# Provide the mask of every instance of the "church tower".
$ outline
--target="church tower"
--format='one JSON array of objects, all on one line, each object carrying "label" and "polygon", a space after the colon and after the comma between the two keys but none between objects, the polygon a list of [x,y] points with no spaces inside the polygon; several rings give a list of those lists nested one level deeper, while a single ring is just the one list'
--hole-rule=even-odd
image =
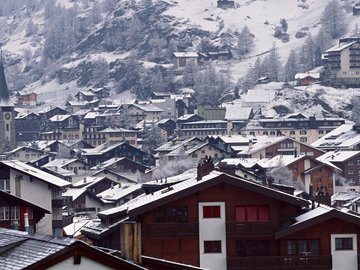
[{"label": "church tower", "polygon": [[7,150],[11,150],[9,149],[15,148],[16,143],[15,138],[15,119],[14,104],[11,102],[7,85],[6,80],[3,63],[2,55],[1,54],[0,65],[0,151]]}]

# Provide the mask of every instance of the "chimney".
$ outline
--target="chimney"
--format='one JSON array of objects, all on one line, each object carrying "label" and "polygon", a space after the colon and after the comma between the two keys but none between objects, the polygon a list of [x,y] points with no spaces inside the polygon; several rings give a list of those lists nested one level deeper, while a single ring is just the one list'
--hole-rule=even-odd
[{"label": "chimney", "polygon": [[24,214],[24,223],[25,231],[29,234],[33,234],[33,231],[32,226],[29,225],[29,216],[27,212],[25,213]]},{"label": "chimney", "polygon": [[129,221],[130,222],[124,222],[120,224],[120,233],[121,251],[121,255],[124,259],[132,261],[136,263],[137,264],[141,265],[141,224],[134,221],[133,222]]},{"label": "chimney", "polygon": [[204,159],[199,162],[197,169],[197,180],[199,181],[201,180],[203,176],[207,175],[212,171],[214,170],[214,166],[213,161],[210,155],[208,158],[207,154]]},{"label": "chimney", "polygon": [[200,161],[197,167],[197,181],[200,181],[202,178],[202,166],[201,161]]},{"label": "chimney", "polygon": [[324,187],[322,186],[318,192],[315,198],[315,201],[319,204],[317,205],[323,204],[329,206],[331,206],[331,195],[328,193],[326,187],[324,192]]}]

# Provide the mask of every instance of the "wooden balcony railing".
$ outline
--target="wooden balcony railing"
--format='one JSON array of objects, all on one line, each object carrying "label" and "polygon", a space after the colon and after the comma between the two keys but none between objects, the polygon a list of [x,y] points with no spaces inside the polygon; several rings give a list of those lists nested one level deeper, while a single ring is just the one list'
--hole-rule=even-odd
[{"label": "wooden balcony railing", "polygon": [[332,256],[257,256],[255,257],[232,257],[227,259],[227,270],[246,270],[250,269],[255,270],[298,270],[296,269],[330,270],[332,269]]},{"label": "wooden balcony railing", "polygon": [[226,225],[227,229],[227,233],[231,235],[247,235],[251,234],[264,235],[270,235],[274,233],[274,226],[273,222],[227,222]]},{"label": "wooden balcony railing", "polygon": [[145,227],[148,231],[150,237],[175,237],[182,236],[180,237],[191,236],[197,236],[199,231],[199,224],[197,223],[158,223],[156,224],[149,224]]}]

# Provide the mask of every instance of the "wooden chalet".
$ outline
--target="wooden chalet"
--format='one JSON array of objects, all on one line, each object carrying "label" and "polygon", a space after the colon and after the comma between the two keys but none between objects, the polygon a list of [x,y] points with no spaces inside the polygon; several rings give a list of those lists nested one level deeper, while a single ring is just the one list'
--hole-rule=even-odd
[{"label": "wooden chalet", "polygon": [[360,217],[351,213],[337,210],[319,203],[327,201],[328,195],[319,193],[313,203],[288,193],[276,190],[264,185],[215,171],[208,173],[212,166],[205,163],[199,167],[198,176],[142,197],[122,208],[123,216],[128,216],[129,220],[141,226],[142,233],[141,240],[143,255],[165,259],[209,269],[239,270],[282,269],[306,269],[329,270],[358,269],[358,261],[360,229]]},{"label": "wooden chalet", "polygon": [[15,96],[16,96],[17,102],[17,104],[22,105],[31,105],[33,106],[37,104],[37,94],[33,92],[29,93],[21,92],[23,91],[18,91]]}]

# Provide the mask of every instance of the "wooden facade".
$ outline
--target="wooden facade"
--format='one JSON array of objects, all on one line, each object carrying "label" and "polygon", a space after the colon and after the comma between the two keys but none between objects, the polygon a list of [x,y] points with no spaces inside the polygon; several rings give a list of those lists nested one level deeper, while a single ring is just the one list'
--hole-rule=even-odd
[{"label": "wooden facade", "polygon": [[[332,235],[350,233],[356,235],[359,243],[360,229],[360,218],[331,208],[314,204],[312,210],[307,201],[246,181],[240,180],[225,174],[221,174],[210,180],[199,180],[205,182],[197,184],[190,189],[177,192],[156,201],[147,203],[139,208],[130,211],[130,218],[136,220],[142,224],[142,242],[143,254],[147,256],[161,258],[181,263],[204,267],[201,258],[204,253],[201,246],[205,245],[205,253],[209,252],[215,255],[222,253],[225,257],[226,262],[222,269],[232,270],[253,269],[341,269],[332,267],[338,263],[332,253],[331,239]],[[201,204],[219,205],[224,203],[224,229],[226,237],[220,241],[226,242],[225,246],[211,244],[208,248],[206,243],[201,241],[202,230],[212,230],[201,226],[201,219],[205,217],[205,208],[201,210]],[[163,190],[164,194],[173,190],[168,187],[169,191]],[[313,211],[315,214],[309,214],[305,211]],[[293,249],[288,248],[290,244],[294,245]],[[220,269],[214,266],[208,269]]]}]

